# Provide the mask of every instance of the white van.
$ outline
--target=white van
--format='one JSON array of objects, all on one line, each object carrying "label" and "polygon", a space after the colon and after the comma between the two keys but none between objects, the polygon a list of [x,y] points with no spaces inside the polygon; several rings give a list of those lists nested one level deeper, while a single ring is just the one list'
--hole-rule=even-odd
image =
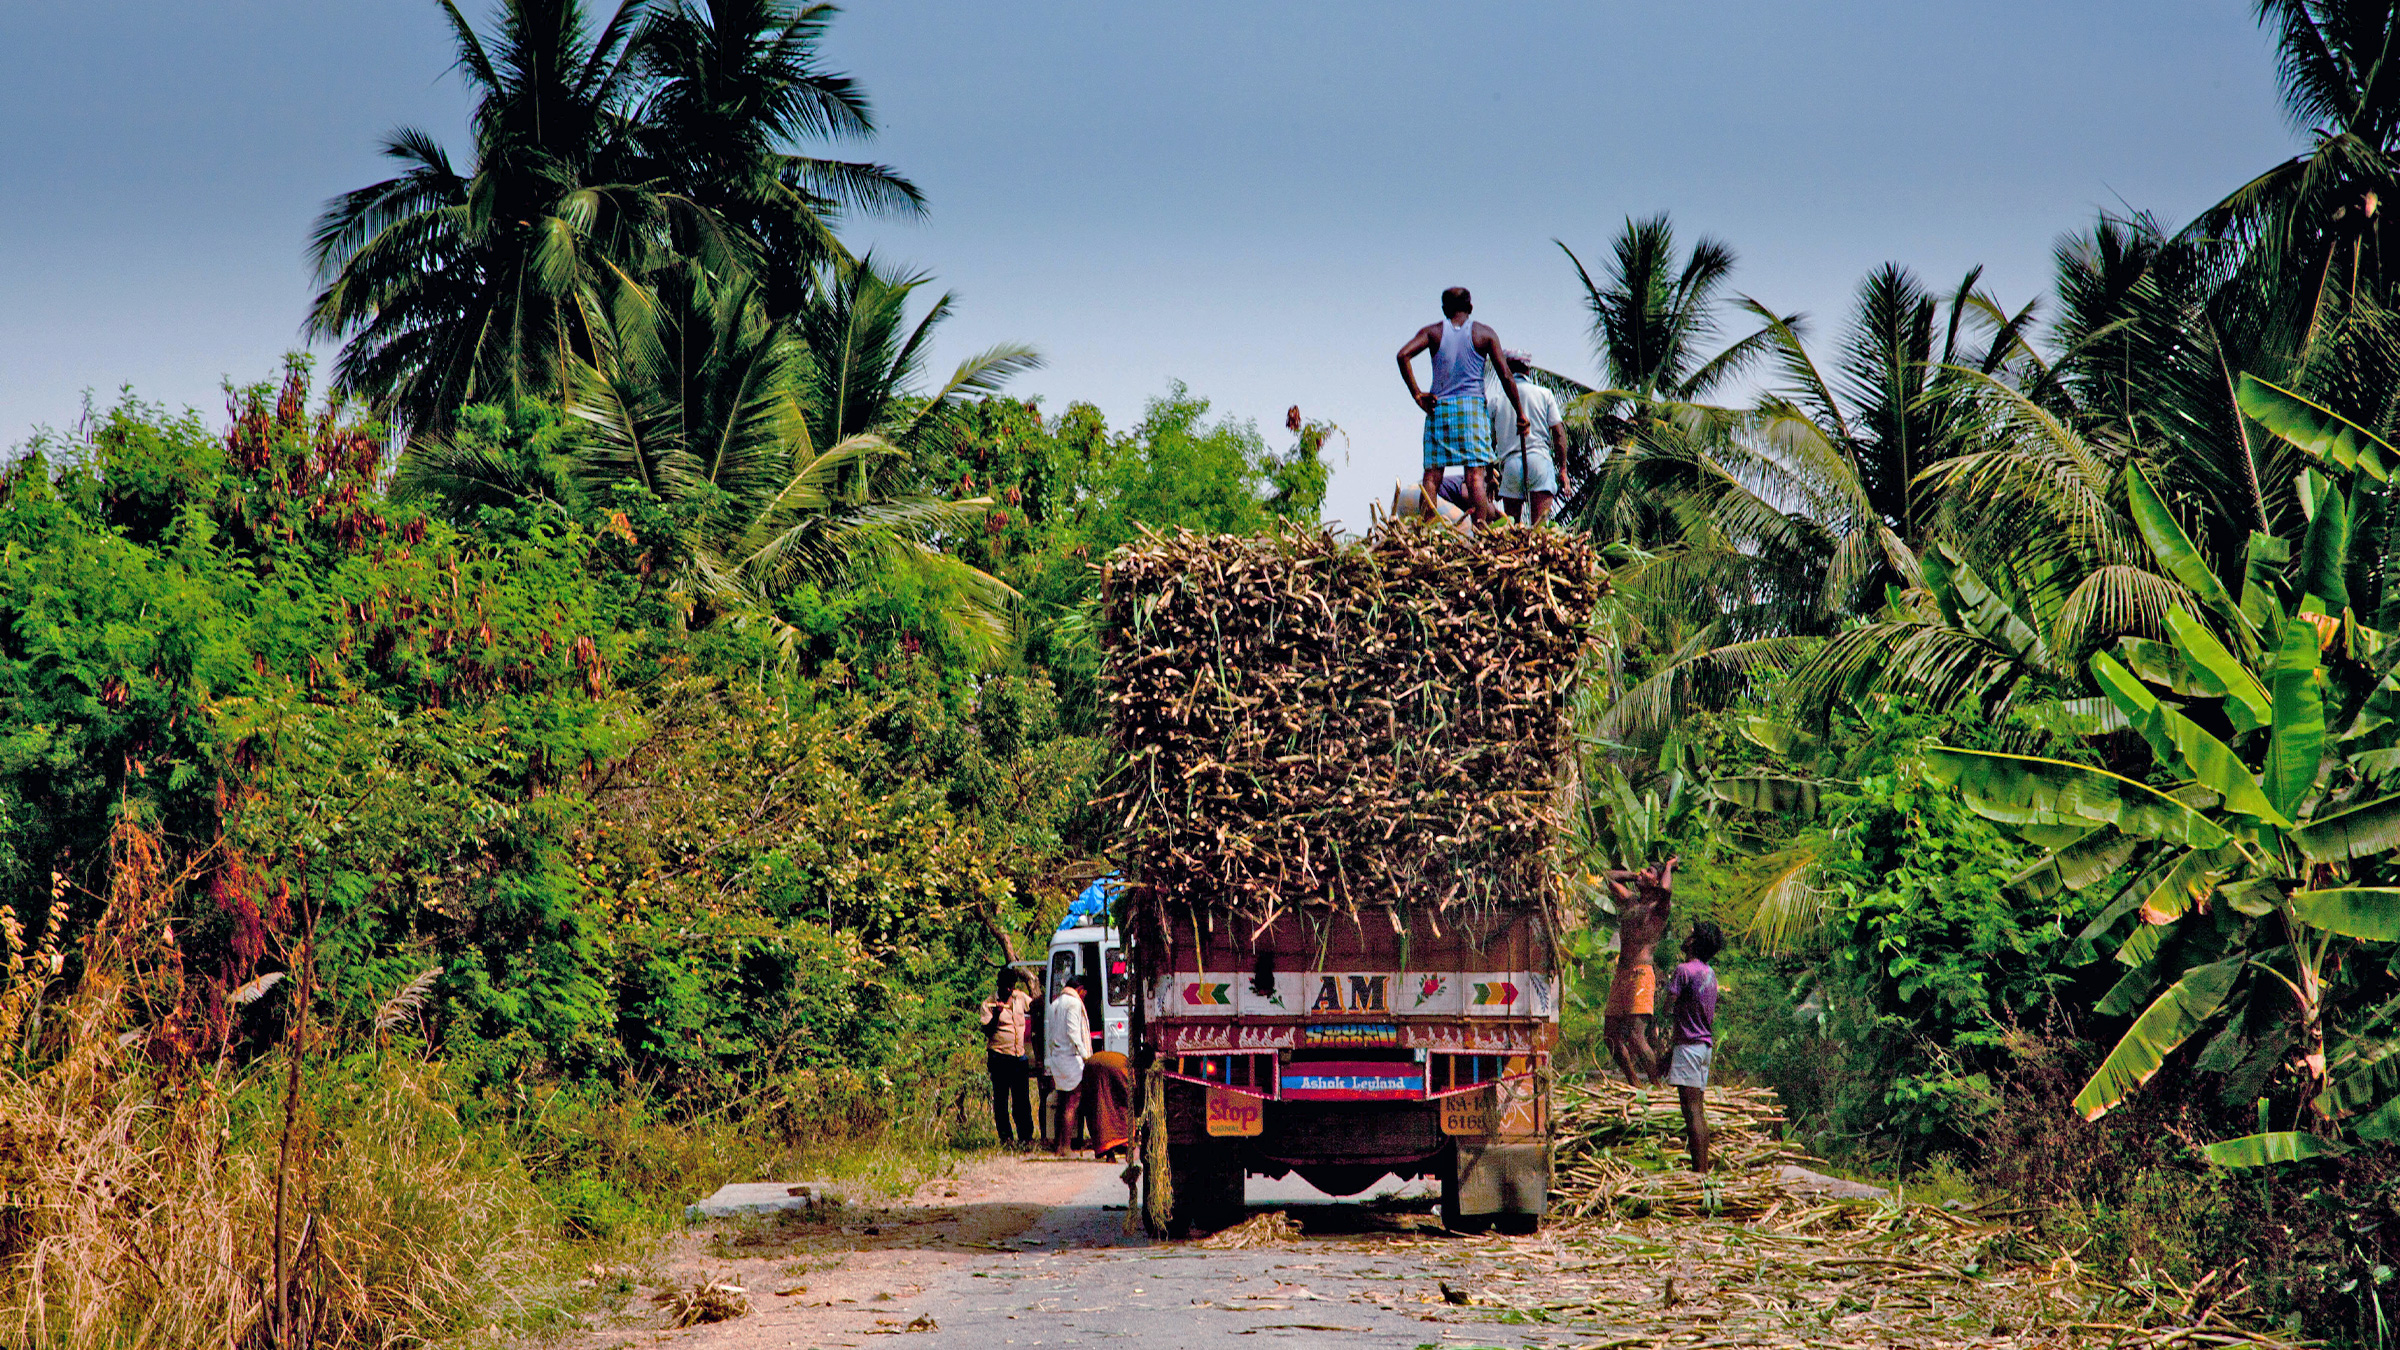
[{"label": "white van", "polygon": [[1090,976],[1093,1001],[1087,1006],[1092,1034],[1091,1054],[1110,1050],[1130,1057],[1130,1014],[1132,979],[1120,932],[1109,924],[1109,907],[1123,883],[1113,872],[1090,882],[1072,903],[1053,934],[1041,986],[1043,1013],[1036,1025],[1046,1025],[1048,1003],[1078,974]]}]

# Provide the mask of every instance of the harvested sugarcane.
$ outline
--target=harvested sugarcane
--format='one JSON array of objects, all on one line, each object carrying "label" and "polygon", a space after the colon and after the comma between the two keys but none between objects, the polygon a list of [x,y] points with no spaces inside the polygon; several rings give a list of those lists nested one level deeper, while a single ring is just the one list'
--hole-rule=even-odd
[{"label": "harvested sugarcane", "polygon": [[1474,901],[1516,903],[1554,893],[1558,790],[1567,734],[1566,701],[1601,585],[1588,543],[1556,531],[1500,530],[1470,539],[1411,520],[1382,525],[1361,544],[1302,529],[1258,537],[1155,535],[1113,557],[1106,570],[1107,698],[1128,766],[1104,805],[1120,819],[1145,892],[1164,906],[1244,914],[1263,924],[1293,906],[1427,905],[1440,912]]}]

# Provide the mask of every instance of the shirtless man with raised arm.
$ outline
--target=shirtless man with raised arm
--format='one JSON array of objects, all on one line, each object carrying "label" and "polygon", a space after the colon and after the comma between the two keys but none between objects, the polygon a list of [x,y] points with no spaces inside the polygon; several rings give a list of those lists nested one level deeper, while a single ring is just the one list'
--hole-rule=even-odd
[{"label": "shirtless man with raised arm", "polygon": [[[1478,526],[1499,518],[1499,510],[1491,505],[1486,474],[1494,459],[1490,422],[1483,396],[1486,361],[1490,362],[1513,409],[1520,439],[1529,432],[1529,420],[1498,336],[1489,326],[1471,320],[1472,302],[1466,287],[1452,287],[1442,292],[1443,321],[1424,326],[1400,350],[1396,360],[1411,397],[1427,414],[1424,442],[1422,502],[1437,501],[1445,469],[1463,467],[1474,520]],[[1412,365],[1415,355],[1431,352],[1432,389],[1420,388]]]},{"label": "shirtless man with raised arm", "polygon": [[1655,948],[1668,927],[1672,896],[1672,875],[1680,857],[1673,857],[1638,872],[1608,871],[1603,877],[1618,906],[1619,957],[1604,1016],[1604,1041],[1630,1084],[1638,1085],[1643,1077],[1657,1084],[1662,1067],[1659,1054],[1651,1045],[1647,1027],[1656,1002]]}]

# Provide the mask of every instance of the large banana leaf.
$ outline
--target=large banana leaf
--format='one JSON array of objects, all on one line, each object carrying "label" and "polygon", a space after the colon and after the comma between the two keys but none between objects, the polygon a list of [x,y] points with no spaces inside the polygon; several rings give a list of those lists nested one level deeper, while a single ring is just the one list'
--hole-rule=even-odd
[{"label": "large banana leaf", "polygon": [[1963,560],[1950,568],[1947,581],[1956,603],[1945,608],[1955,625],[2007,650],[2024,664],[2039,670],[2055,664],[2040,632],[2012,607],[2007,597],[1983,581]]},{"label": "large banana leaf", "polygon": [[2358,1138],[2371,1142],[2388,1143],[2400,1139],[2400,1097],[2395,1097],[2373,1111],[2353,1122],[2351,1130]]},{"label": "large banana leaf", "polygon": [[2294,892],[2290,898],[2295,916],[2310,926],[2335,933],[2371,941],[2400,941],[2400,888],[2363,887]]},{"label": "large banana leaf", "polygon": [[2303,606],[2334,616],[2351,607],[2346,575],[2350,544],[2350,524],[2347,500],[2339,490],[2328,490],[2317,504],[2304,537],[2297,580],[2304,598]]},{"label": "large banana leaf", "polygon": [[[2159,976],[2155,967],[2147,964],[2138,964],[2126,973],[2094,1004],[2094,1011],[2098,1016],[2113,1017],[2128,1015],[2145,1006],[2157,986]],[[2137,929],[2137,936],[2157,930]]]},{"label": "large banana leaf", "polygon": [[[2122,637],[2116,643],[2116,653],[2121,662],[2148,682],[2163,686],[2179,697],[2223,697],[2226,692],[2221,682],[2214,678],[2174,644],[2139,637]],[[2175,615],[2182,612],[2179,608],[2168,610],[2168,621],[2172,623]]]},{"label": "large banana leaf", "polygon": [[2323,705],[2318,689],[2318,634],[2314,627],[2304,622],[2286,622],[2270,673],[2274,712],[2270,744],[2262,774],[2262,788],[2276,811],[2287,819],[2297,815],[2300,805],[2315,785],[2326,737]]},{"label": "large banana leaf", "polygon": [[[2114,958],[2118,963],[2133,967],[2139,967],[2151,962],[2164,942],[2173,919],[2164,923],[2144,923],[2137,925],[2120,946]],[[2129,1007],[2117,1011],[2122,1012],[2132,1011]]]},{"label": "large banana leaf", "polygon": [[2135,523],[2160,565],[2177,581],[2193,593],[2206,608],[2220,617],[2239,642],[2254,650],[2255,638],[2252,628],[2204,556],[2181,527],[2163,499],[2134,464],[2124,469],[2130,507]]},{"label": "large banana leaf", "polygon": [[2318,816],[2292,833],[2294,838],[2311,861],[2337,861],[2359,859],[2400,849],[2400,793],[2328,816]]},{"label": "large banana leaf", "polygon": [[2278,809],[2253,776],[2249,768],[2229,747],[2189,718],[2161,703],[2141,682],[2102,652],[2090,657],[2089,668],[2105,694],[2124,710],[2131,725],[2142,733],[2162,762],[2183,767],[2188,777],[2222,796],[2226,808],[2288,829],[2292,822]]},{"label": "large banana leaf", "polygon": [[2371,432],[2335,412],[2300,395],[2248,374],[2241,376],[2236,399],[2244,413],[2279,436],[2311,454],[2345,468],[2354,468],[2378,482],[2387,482],[2400,467],[2400,452]]},{"label": "large banana leaf", "polygon": [[2339,1145],[2310,1134],[2287,1131],[2255,1134],[2209,1145],[2202,1151],[2208,1162],[2214,1165],[2232,1168],[2248,1168],[2333,1155],[2344,1151]]},{"label": "large banana leaf", "polygon": [[2233,655],[2207,626],[2180,605],[2168,611],[2166,621],[2180,655],[2189,662],[2203,691],[2230,700],[2225,710],[2239,733],[2268,725],[2273,714],[2270,693],[2251,670]]},{"label": "large banana leaf", "polygon": [[2229,841],[2228,831],[2174,797],[2128,778],[2065,761],[1945,747],[1927,747],[1924,758],[1929,775],[1938,782],[1959,788],[1972,810],[2007,825],[2060,825],[2078,822],[2112,826],[2133,836],[2213,849]]},{"label": "large banana leaf", "polygon": [[2213,850],[2196,849],[2183,854],[2143,900],[2140,911],[2145,924],[2159,925],[2168,923],[2188,912],[2199,899],[2208,894],[2222,881],[2239,858],[2238,850],[2229,846]]},{"label": "large banana leaf", "polygon": [[2086,831],[2072,842],[2051,851],[2010,880],[2043,899],[2064,891],[2080,891],[2121,871],[2142,841],[2107,826]]},{"label": "large banana leaf", "polygon": [[2337,1118],[2368,1110],[2400,1098],[2400,1041],[2353,1041],[2346,1043],[2330,1062],[2324,1088],[2313,1103],[2321,1114]]},{"label": "large banana leaf", "polygon": [[2244,577],[2239,604],[2254,633],[2270,634],[2286,613],[2285,597],[2286,577],[2293,557],[2289,540],[2254,530],[2249,534],[2244,556]]},{"label": "large banana leaf", "polygon": [[1807,816],[1814,816],[1819,809],[1820,789],[1816,781],[1762,773],[1714,778],[1707,785],[1708,791],[1718,798],[1756,812],[1766,813],[1796,810]]},{"label": "large banana leaf", "polygon": [[2070,965],[2087,964],[2097,958],[2096,944],[2144,900],[2146,889],[2137,883],[2128,887],[2083,928],[2071,942],[2064,963]]},{"label": "large banana leaf", "polygon": [[2244,958],[2238,956],[2191,970],[2163,993],[2137,1018],[2076,1098],[2073,1106],[2088,1120],[2096,1120],[2157,1073],[2167,1056],[2202,1026],[2221,1006],[2244,966]]}]

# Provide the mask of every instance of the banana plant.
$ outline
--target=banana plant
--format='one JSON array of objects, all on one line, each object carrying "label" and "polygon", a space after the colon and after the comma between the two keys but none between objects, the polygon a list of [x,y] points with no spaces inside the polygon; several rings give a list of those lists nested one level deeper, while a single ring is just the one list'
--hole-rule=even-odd
[{"label": "banana plant", "polygon": [[[2294,1059],[2325,1118],[2360,1116],[2351,1128],[2363,1138],[2400,1138],[2400,1043],[2368,1038],[2365,1027],[2328,1053],[2334,958],[2345,943],[2400,941],[2400,799],[2391,750],[2400,730],[2400,687],[2384,637],[2351,614],[2343,582],[2349,512],[2340,488],[2313,474],[2302,485],[2309,532],[2296,552],[2283,540],[2253,535],[2240,594],[2224,585],[2137,468],[2126,470],[2131,513],[2156,559],[2198,602],[2168,612],[2169,642],[2129,639],[2087,661],[2093,684],[2148,746],[2157,771],[2147,781],[2061,760],[1949,748],[1927,750],[1928,771],[1961,791],[1971,808],[2049,850],[2020,880],[2046,893],[2100,889],[2107,901],[2077,943],[2090,952],[2132,920],[2114,955],[2127,972],[2095,1010],[2112,1016],[2141,1010],[2074,1102],[2095,1120],[2153,1077],[2176,1048],[2207,1028],[2237,1019],[2251,1029],[2281,1021],[2296,1037]],[[2321,1153],[2325,1144],[2263,1133],[2221,1145],[2210,1156],[2224,1165],[2253,1165]]]}]

